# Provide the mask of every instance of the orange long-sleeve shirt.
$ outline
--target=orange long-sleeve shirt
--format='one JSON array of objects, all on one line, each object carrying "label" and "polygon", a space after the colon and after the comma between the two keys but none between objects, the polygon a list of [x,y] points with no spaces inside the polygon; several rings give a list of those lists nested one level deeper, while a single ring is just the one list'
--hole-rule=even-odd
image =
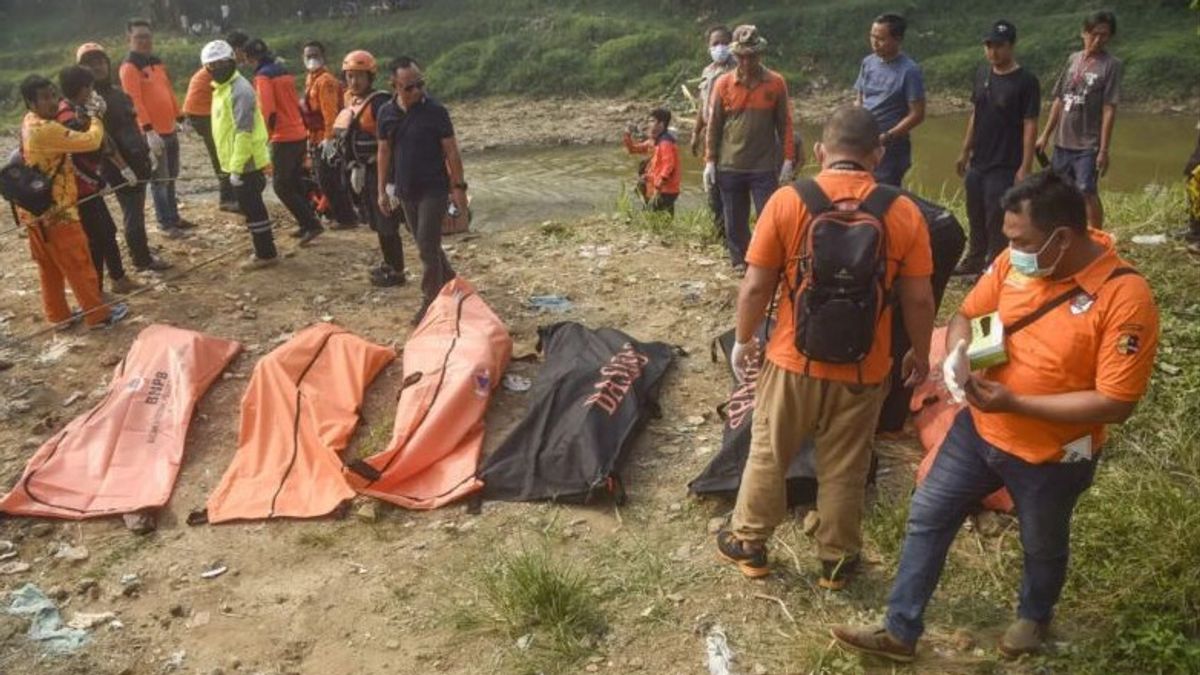
[{"label": "orange long-sleeve shirt", "polygon": [[678,195],[680,191],[680,167],[676,138],[671,132],[665,132],[657,138],[635,143],[627,133],[623,139],[626,149],[633,154],[651,154],[651,159],[646,171],[647,196],[652,196],[656,194]]},{"label": "orange long-sleeve shirt", "polygon": [[300,110],[299,98],[296,94],[295,77],[276,61],[265,61],[255,71],[254,86],[259,102],[261,113],[268,126],[269,140],[274,143],[291,142],[307,139],[307,133]]},{"label": "orange long-sleeve shirt", "polygon": [[304,102],[310,114],[320,114],[321,129],[309,127],[309,139],[314,145],[333,137],[333,125],[338,113],[342,107],[341,85],[333,74],[323,68],[317,71],[308,73],[306,77]]},{"label": "orange long-sleeve shirt", "polygon": [[132,98],[139,126],[145,129],[149,127],[161,135],[174,133],[177,119],[181,111],[173,90],[166,67],[156,58],[132,54],[120,65],[119,76],[122,88]]},{"label": "orange long-sleeve shirt", "polygon": [[186,93],[182,110],[185,115],[210,117],[213,97],[212,77],[207,68],[201,67],[192,76]]}]

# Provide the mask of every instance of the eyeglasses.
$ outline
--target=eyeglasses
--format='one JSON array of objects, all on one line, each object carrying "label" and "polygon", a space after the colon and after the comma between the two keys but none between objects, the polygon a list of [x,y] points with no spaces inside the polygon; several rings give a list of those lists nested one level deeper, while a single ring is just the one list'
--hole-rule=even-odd
[{"label": "eyeglasses", "polygon": [[426,84],[424,80],[419,80],[411,84],[401,87],[402,91],[409,92],[416,90],[422,90]]}]

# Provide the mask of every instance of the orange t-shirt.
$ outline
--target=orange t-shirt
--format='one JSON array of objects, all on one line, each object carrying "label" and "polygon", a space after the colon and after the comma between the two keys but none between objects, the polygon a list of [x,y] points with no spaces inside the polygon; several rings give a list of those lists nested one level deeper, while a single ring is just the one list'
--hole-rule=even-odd
[{"label": "orange t-shirt", "polygon": [[[854,383],[881,384],[890,374],[892,310],[886,307],[876,327],[873,344],[866,358],[858,364],[832,364],[809,360],[796,349],[793,310],[789,287],[796,284],[797,257],[808,218],[807,210],[795,189],[789,186],[777,190],[767,203],[758,221],[746,257],[748,263],[757,267],[772,269],[784,268],[785,282],[780,284],[777,321],[767,348],[766,357],[779,367],[820,379]],[[932,275],[932,256],[926,223],[916,205],[906,197],[898,197],[885,214],[883,223],[887,233],[887,263],[886,284],[893,289],[897,277],[928,277]],[[817,182],[832,202],[865,199],[876,184],[871,174],[863,171],[823,170],[817,177]]]},{"label": "orange t-shirt", "polygon": [[[1070,279],[1058,280],[1028,278],[1012,269],[1008,250],[1001,254],[968,295],[959,312],[971,319],[999,311],[1002,324],[1010,325],[1076,285],[1085,291],[1006,339],[1008,363],[985,370],[984,377],[1004,385],[1017,395],[1045,395],[1094,390],[1109,398],[1125,401],[1138,401],[1147,389],[1158,341],[1158,314],[1148,282],[1139,275],[1126,275],[1107,280],[1115,268],[1130,266],[1117,255],[1109,235],[1093,230],[1092,239],[1105,246],[1106,252]],[[971,412],[980,435],[993,446],[1034,464],[1061,460],[1065,446],[1090,436],[1093,455],[1100,447],[1106,434],[1103,424],[1071,424],[1047,421],[1010,413],[985,413],[972,408]]]},{"label": "orange t-shirt", "polygon": [[212,77],[207,68],[201,67],[190,79],[182,110],[185,115],[207,117],[211,116],[211,111],[213,94]]}]

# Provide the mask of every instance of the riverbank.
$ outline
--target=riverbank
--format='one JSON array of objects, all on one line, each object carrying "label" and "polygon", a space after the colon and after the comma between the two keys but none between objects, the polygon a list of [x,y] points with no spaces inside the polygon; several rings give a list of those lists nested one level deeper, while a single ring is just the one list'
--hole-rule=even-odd
[{"label": "riverbank", "polygon": [[[0,576],[0,592],[35,582],[69,615],[113,611],[121,628],[97,627],[91,645],[70,657],[43,657],[27,639],[22,621],[0,614],[0,672],[151,675],[163,672],[356,673],[701,672],[707,636],[719,623],[737,657],[738,673],[873,672],[880,664],[831,649],[826,631],[831,623],[877,619],[897,556],[918,447],[912,441],[880,444],[884,476],[867,521],[866,574],[847,594],[828,594],[815,587],[815,553],[796,516],[772,542],[774,577],[752,583],[712,558],[711,529],[731,504],[687,498],[685,487],[719,447],[721,423],[714,411],[730,387],[726,366],[708,359],[709,341],[731,323],[736,284],[701,212],[682,212],[674,225],[636,211],[607,209],[449,239],[447,256],[507,323],[519,354],[533,352],[537,326],[562,319],[619,328],[643,340],[665,340],[684,349],[664,384],[663,417],[653,420],[633,445],[625,478],[631,502],[620,508],[487,503],[478,517],[457,506],[422,514],[385,507],[348,518],[188,527],[185,514],[202,503],[234,455],[240,398],[255,362],[296,330],[328,318],[376,342],[402,347],[419,293],[414,278],[398,289],[372,289],[366,275],[377,256],[374,236],[367,231],[327,232],[310,249],[295,249],[277,212],[284,264],[250,276],[234,268],[248,247],[240,221],[215,211],[208,195],[186,195],[183,213],[201,224],[195,236],[183,242],[150,238],[177,266],[131,300],[132,318],[111,331],[22,338],[41,328],[36,276],[23,242],[7,232],[0,241],[0,362],[0,475],[10,482],[43,439],[99,400],[110,370],[142,327],[163,322],[240,340],[247,349],[199,403],[176,490],[153,535],[137,538],[112,519],[75,523],[2,520],[0,532],[30,569]],[[1009,665],[991,647],[1012,613],[1020,558],[1014,521],[1003,518],[961,534],[934,605],[917,672],[1194,672],[1200,664],[1196,643],[1200,568],[1200,463],[1193,420],[1200,416],[1196,263],[1177,244],[1140,248],[1129,243],[1133,234],[1167,231],[1179,219],[1180,190],[1107,196],[1110,220],[1125,253],[1153,283],[1164,320],[1163,348],[1151,393],[1130,422],[1116,430],[1092,491],[1084,499],[1076,522],[1072,574],[1059,614],[1052,655]],[[534,573],[538,589],[562,592],[590,620],[581,628],[560,616],[532,626],[505,612],[504,597],[540,606],[502,581],[516,569]],[[363,455],[386,442],[403,373],[395,363],[371,386],[350,454]],[[485,451],[494,449],[524,411],[528,395],[500,390],[489,413]],[[540,314],[526,307],[527,297],[562,294],[574,305],[566,314]],[[185,172],[205,167],[198,143],[187,143]],[[54,556],[63,542],[87,550],[80,562]],[[230,571],[211,581],[198,575],[216,562]],[[538,364],[517,363],[512,372],[535,378]],[[141,586],[130,592],[120,580],[137,573]],[[420,270],[412,245],[405,247],[410,270]],[[966,291],[956,283],[944,312]]]}]

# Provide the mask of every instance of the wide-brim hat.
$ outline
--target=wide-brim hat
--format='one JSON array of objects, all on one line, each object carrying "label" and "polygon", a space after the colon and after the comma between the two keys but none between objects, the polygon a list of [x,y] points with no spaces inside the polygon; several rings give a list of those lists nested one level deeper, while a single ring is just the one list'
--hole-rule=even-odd
[{"label": "wide-brim hat", "polygon": [[730,51],[736,55],[743,55],[758,54],[765,51],[768,43],[765,39],[761,37],[756,26],[750,25],[740,25],[733,31]]}]

